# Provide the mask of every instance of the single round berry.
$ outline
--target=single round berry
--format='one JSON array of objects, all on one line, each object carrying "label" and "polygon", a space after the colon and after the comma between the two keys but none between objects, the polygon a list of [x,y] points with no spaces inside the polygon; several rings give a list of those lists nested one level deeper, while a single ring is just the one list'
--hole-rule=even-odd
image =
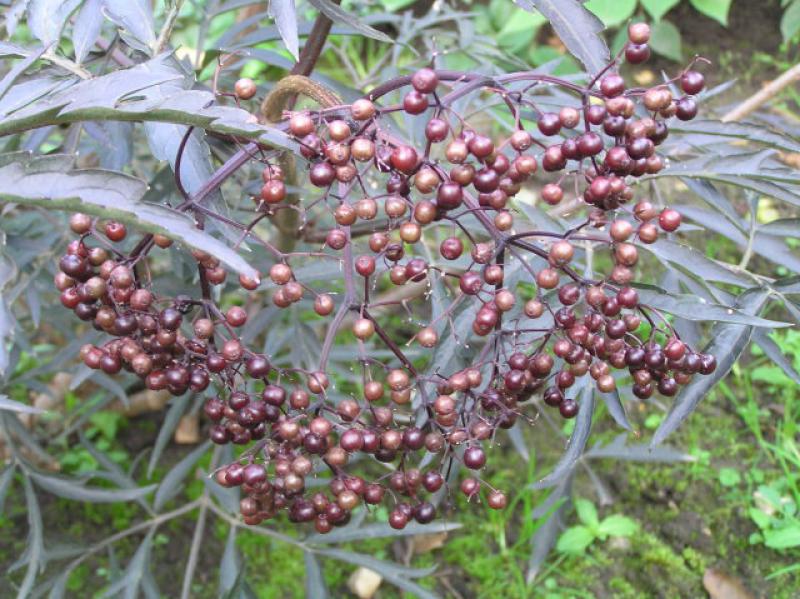
[{"label": "single round berry", "polygon": [[579,405],[575,400],[569,399],[564,399],[559,405],[559,411],[563,418],[574,418],[577,414],[579,410]]},{"label": "single round berry", "polygon": [[645,43],[641,44],[629,44],[625,49],[625,59],[631,64],[640,64],[645,62],[650,58],[651,52],[649,45]]},{"label": "single round berry", "polygon": [[702,73],[690,70],[685,72],[681,77],[680,82],[681,88],[686,94],[695,95],[701,92],[705,86],[705,79]]},{"label": "single round berry", "polygon": [[435,90],[438,84],[438,77],[435,71],[429,68],[423,68],[414,73],[411,78],[411,83],[415,90],[423,94],[431,93]]},{"label": "single round berry", "polygon": [[620,75],[612,73],[603,77],[600,82],[600,89],[603,95],[607,98],[614,98],[619,96],[625,91],[625,81]]},{"label": "single round berry", "polygon": [[676,110],[675,114],[678,119],[684,121],[692,120],[697,115],[698,111],[697,102],[691,97],[687,96],[679,99],[676,105]]},{"label": "single round berry", "polygon": [[234,91],[237,97],[243,100],[248,100],[254,97],[257,92],[257,87],[254,81],[248,78],[242,78],[237,80],[234,86]]},{"label": "single round berry", "polygon": [[631,23],[628,27],[627,33],[630,41],[635,44],[646,44],[650,39],[651,31],[650,26],[646,23],[639,22],[637,23]]},{"label": "single round berry", "polygon": [[663,210],[659,215],[658,220],[661,229],[668,232],[672,232],[678,229],[682,220],[681,214],[677,210],[668,208]]}]

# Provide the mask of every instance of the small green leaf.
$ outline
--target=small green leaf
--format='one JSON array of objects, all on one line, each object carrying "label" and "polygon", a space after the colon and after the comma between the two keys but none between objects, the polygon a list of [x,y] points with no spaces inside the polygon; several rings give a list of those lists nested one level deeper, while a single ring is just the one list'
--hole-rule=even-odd
[{"label": "small green leaf", "polygon": [[709,17],[710,17],[716,20],[724,26],[727,26],[728,13],[731,4],[731,0],[690,0],[690,2],[695,9]]},{"label": "small green leaf", "polygon": [[578,517],[582,523],[591,528],[595,528],[598,526],[599,522],[597,511],[593,503],[584,499],[576,499],[574,503]]},{"label": "small green leaf", "polygon": [[639,0],[644,8],[651,16],[655,21],[659,21],[665,14],[680,2],[680,0]]},{"label": "small green leaf", "polygon": [[764,544],[768,547],[775,549],[783,549],[796,547],[800,546],[800,521],[793,521],[786,527],[779,529],[767,529],[763,531],[764,539]]},{"label": "small green leaf", "polygon": [[722,468],[719,472],[719,478],[720,484],[726,487],[732,487],[737,485],[740,483],[741,479],[740,475],[738,471],[732,468]]},{"label": "small green leaf", "polygon": [[632,519],[620,514],[615,514],[604,519],[600,524],[598,529],[602,535],[607,536],[627,537],[635,533],[638,529],[638,523]]},{"label": "small green leaf", "polygon": [[668,21],[663,20],[654,24],[651,31],[650,45],[654,51],[661,55],[676,61],[681,61],[682,57],[681,38],[680,33],[676,27]]},{"label": "small green leaf", "polygon": [[566,529],[559,538],[556,545],[556,550],[563,553],[576,555],[584,553],[587,548],[591,545],[595,538],[593,533],[587,527],[579,525]]},{"label": "small green leaf", "polygon": [[786,9],[783,14],[781,21],[780,26],[784,41],[788,41],[794,37],[800,30],[800,1],[793,1]]},{"label": "small green leaf", "polygon": [[644,422],[644,427],[650,430],[655,430],[660,424],[663,420],[664,417],[663,414],[655,414],[655,413],[647,416]]},{"label": "small green leaf", "polygon": [[634,12],[636,7],[636,0],[589,0],[585,3],[585,7],[596,15],[603,23],[607,27],[614,27],[628,20]]}]

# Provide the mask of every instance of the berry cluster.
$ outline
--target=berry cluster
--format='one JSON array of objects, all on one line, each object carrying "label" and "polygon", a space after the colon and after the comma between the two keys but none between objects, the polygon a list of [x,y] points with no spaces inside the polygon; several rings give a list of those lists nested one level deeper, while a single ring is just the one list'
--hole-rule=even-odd
[{"label": "berry cluster", "polygon": [[[249,314],[236,304],[223,311],[212,298],[211,286],[225,284],[226,272],[215,258],[194,249],[202,297],[164,297],[152,290],[146,258],[155,247],[168,248],[171,240],[149,234],[124,253],[125,226],[75,214],[69,224],[79,238],[69,244],[55,280],[64,306],[111,337],[105,344],[81,349],[84,363],[112,375],[124,369],[141,377],[148,389],[166,389],[174,395],[216,389],[204,405],[213,442],[250,445],[236,461],[215,471],[218,484],[242,487],[241,513],[246,523],[257,524],[285,510],[294,522],[312,522],[322,534],[345,522],[355,507],[391,501],[390,525],[401,529],[412,519],[424,524],[436,517],[435,493],[445,490],[454,462],[473,472],[459,486],[468,499],[483,495],[490,508],[504,508],[507,497],[478,476],[497,430],[511,427],[543,404],[572,419],[580,410],[573,391],[590,377],[599,392],[613,392],[619,380],[631,377],[635,396],[673,395],[694,376],[714,371],[715,357],[690,350],[659,311],[642,304],[632,283],[640,244],[650,244],[681,225],[681,213],[634,198],[633,181],[665,167],[655,148],[667,138],[669,118],[693,119],[704,80],[699,72],[688,69],[668,83],[648,89],[629,88],[615,69],[622,58],[636,65],[649,57],[647,25],[633,24],[625,50],[585,87],[528,71],[495,78],[428,68],[385,83],[351,105],[291,112],[280,126],[297,141],[308,164],[308,181],[298,205],[290,196],[286,170],[262,157],[262,183],[253,222],[235,225],[274,257],[266,282],[241,276],[238,284],[248,292],[271,287],[273,305],[283,309],[309,300],[319,317],[330,317],[317,369],[307,370],[250,350],[239,337]],[[469,367],[452,372],[425,372],[403,352],[404,332],[385,328],[374,313],[401,304],[423,323],[411,336],[423,350],[436,348],[457,310],[471,315],[477,356]],[[515,230],[513,199],[542,165],[541,202],[556,206],[574,189],[569,211],[587,210],[587,218],[568,231]],[[478,132],[452,107],[455,101],[476,91],[497,96],[510,111],[515,129],[502,142]],[[359,349],[356,361],[362,372],[358,394],[343,397],[333,389],[327,366],[336,335],[348,320]],[[285,251],[260,235],[255,225],[266,217],[275,220],[282,210],[302,211],[304,226],[294,236],[324,242],[322,251]],[[451,290],[455,300],[435,318],[423,293],[389,301],[374,292],[434,279]],[[295,276],[297,261],[339,260],[343,279],[317,291]],[[577,254],[587,247],[607,247],[614,266],[597,280],[572,268]],[[397,138],[386,123],[400,112],[424,119],[424,140],[419,146]],[[575,102],[555,112],[541,110],[535,101],[538,84],[556,85],[574,94]],[[536,293],[504,282],[511,259],[528,274]],[[325,470],[333,474],[327,490],[306,490],[306,479]],[[366,344],[372,342],[389,349],[399,363],[370,357]],[[254,97],[255,83],[240,79],[235,86],[237,101]],[[397,90],[406,90],[398,104],[377,105],[376,100]],[[676,99],[669,85],[686,94]],[[533,117],[536,131],[523,125]],[[217,216],[205,207],[203,219]]]}]

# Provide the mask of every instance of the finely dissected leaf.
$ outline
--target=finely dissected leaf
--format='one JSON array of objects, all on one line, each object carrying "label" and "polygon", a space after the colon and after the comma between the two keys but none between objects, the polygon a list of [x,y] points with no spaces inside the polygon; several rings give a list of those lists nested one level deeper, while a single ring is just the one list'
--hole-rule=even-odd
[{"label": "finely dissected leaf", "polygon": [[305,575],[305,589],[306,597],[312,597],[322,599],[327,599],[329,595],[322,571],[321,566],[313,553],[309,551],[304,551]]},{"label": "finely dissected leaf", "polygon": [[573,431],[565,451],[550,474],[539,481],[530,485],[534,489],[540,489],[552,486],[571,473],[582,455],[590,433],[595,401],[594,396],[594,386],[586,384],[581,393],[580,408]]},{"label": "finely dissected leaf", "polygon": [[[196,196],[213,176],[214,169],[209,146],[202,131],[196,128],[190,132],[187,126],[173,123],[149,122],[144,124],[145,131],[152,154],[157,159],[169,162],[171,169],[175,172],[178,165],[178,156],[181,151],[180,170],[180,181],[182,189],[191,196]],[[166,68],[172,68],[181,76],[159,85],[158,93],[163,97],[170,97],[190,89],[194,81],[193,74],[177,63],[167,63]],[[201,205],[210,207],[217,213],[228,217],[228,211],[221,190],[217,188],[214,192],[204,195],[200,201]],[[234,244],[241,242],[241,232],[215,219],[209,219],[207,224],[211,230],[217,229],[230,241]]]},{"label": "finely dissected leaf", "polygon": [[386,523],[376,523],[354,528],[347,527],[335,530],[330,533],[323,535],[317,534],[311,535],[304,540],[304,544],[319,545],[380,538],[410,536],[422,534],[432,534],[451,531],[461,528],[461,524],[457,522],[444,522],[436,521],[428,525],[424,525],[413,522],[409,523],[404,529],[398,530],[392,528]]},{"label": "finely dissected leaf", "polygon": [[42,564],[43,544],[43,527],[39,503],[27,473],[23,478],[23,484],[28,518],[29,532],[24,556],[28,565],[25,576],[18,590],[17,598],[22,599],[27,597],[35,581],[36,574]]},{"label": "finely dissected leaf", "polygon": [[610,60],[610,52],[602,36],[603,26],[601,21],[577,0],[515,0],[515,3],[526,10],[537,10],[547,17],[556,33],[572,55],[576,57],[586,68],[589,75],[594,75],[600,72]]},{"label": "finely dissected leaf", "polygon": [[753,341],[764,351],[765,355],[783,370],[785,374],[789,377],[800,386],[800,375],[794,367],[790,359],[785,356],[779,346],[768,336],[766,331],[760,330],[756,330],[753,334]]},{"label": "finely dissected leaf", "polygon": [[22,445],[34,455],[36,459],[43,463],[52,463],[53,458],[40,446],[39,442],[23,424],[16,414],[0,411],[0,419],[2,419],[4,425],[16,438],[17,445]]},{"label": "finely dissected leaf", "polygon": [[[703,351],[717,357],[717,368],[711,375],[697,376],[681,390],[668,414],[654,434],[652,445],[657,445],[664,441],[694,410],[702,398],[727,374],[750,341],[753,330],[752,326],[728,323],[718,323],[711,331],[711,342]],[[761,288],[754,288],[745,292],[738,298],[736,305],[742,313],[756,315],[768,299],[769,291]]]},{"label": "finely dissected leaf", "polygon": [[155,528],[152,528],[144,538],[129,563],[122,576],[108,587],[102,596],[103,598],[110,597],[123,597],[126,599],[136,599],[139,595],[138,591],[144,575],[151,551]]},{"label": "finely dissected leaf", "polygon": [[11,399],[6,395],[0,394],[0,411],[9,411],[18,413],[37,414],[45,413],[44,410],[27,405]]},{"label": "finely dissected leaf", "polygon": [[778,219],[765,224],[758,227],[758,232],[766,234],[781,237],[789,237],[800,238],[800,218],[787,218],[783,219]]},{"label": "finely dissected leaf", "polygon": [[598,393],[605,404],[609,412],[616,422],[626,430],[632,430],[632,427],[627,417],[618,389],[614,389],[611,393]]},{"label": "finely dissected leaf", "polygon": [[422,599],[438,599],[438,595],[410,580],[414,578],[419,578],[430,575],[435,571],[436,567],[418,569],[402,567],[390,562],[384,561],[362,554],[336,549],[314,549],[315,554],[339,560],[368,568],[376,572],[393,585]]},{"label": "finely dissected leaf", "polygon": [[152,49],[156,40],[151,2],[147,0],[102,0],[105,12],[114,23],[121,27],[142,44],[141,50]]},{"label": "finely dissected leaf", "polygon": [[540,524],[531,540],[532,548],[531,556],[528,562],[526,580],[530,584],[534,580],[556,542],[558,534],[561,528],[563,516],[569,504],[568,500],[571,494],[573,477],[569,476],[561,482],[557,484],[546,500],[538,505],[531,514],[532,519],[545,517],[545,521]]},{"label": "finely dissected leaf", "polygon": [[[138,485],[133,478],[124,472],[120,466],[111,460],[107,454],[101,451],[96,447],[80,432],[79,435],[80,442],[104,470],[102,473],[97,473],[115,484],[122,488],[137,489]],[[147,502],[143,497],[136,501],[146,509],[148,507]]]},{"label": "finely dissected leaf", "polygon": [[6,291],[7,286],[16,279],[17,273],[16,263],[5,253],[6,237],[5,232],[0,231],[0,377],[4,376],[9,366],[9,346],[8,342],[12,337],[14,331],[15,321],[10,309]]},{"label": "finely dissected leaf", "polygon": [[383,33],[364,23],[329,0],[309,0],[309,3],[316,8],[335,23],[346,25],[365,36],[384,42],[393,43],[393,40]]},{"label": "finely dissected leaf", "polygon": [[586,526],[578,525],[566,529],[560,536],[556,545],[556,550],[560,552],[576,555],[583,553],[592,543],[595,538],[593,533]]},{"label": "finely dissected leaf", "polygon": [[530,460],[530,453],[529,451],[520,427],[520,423],[516,423],[514,426],[506,431],[507,435],[511,441],[514,448],[520,456],[526,462]]},{"label": "finely dissected leaf", "polygon": [[27,24],[34,36],[45,45],[49,45],[59,40],[61,32],[71,14],[80,4],[81,0],[30,0],[28,11]]},{"label": "finely dissected leaf", "polygon": [[[30,50],[22,46],[6,41],[0,40],[0,57],[10,57],[10,56],[23,58],[29,56]],[[7,12],[7,15],[11,13],[12,9]]]},{"label": "finely dissected leaf", "polygon": [[168,501],[177,495],[182,488],[181,484],[183,480],[191,471],[196,464],[207,452],[211,444],[210,440],[206,440],[187,455],[172,468],[163,478],[157,489],[153,502],[153,506],[156,511],[160,511]]},{"label": "finely dissected leaf", "polygon": [[192,396],[190,393],[185,395],[172,399],[166,414],[162,423],[151,454],[147,470],[147,474],[148,478],[152,476],[154,470],[165,448],[169,442],[181,418],[186,411]]},{"label": "finely dissected leaf", "polygon": [[97,148],[95,152],[98,156],[101,168],[112,170],[123,170],[130,162],[133,156],[134,126],[132,122],[108,121],[95,122],[89,121],[80,124],[84,130],[93,141],[97,142]]},{"label": "finely dissected leaf", "polygon": [[4,505],[6,496],[12,482],[15,469],[14,465],[7,465],[0,474],[0,514],[2,514],[4,510]]},{"label": "finely dissected leaf", "polygon": [[737,309],[707,302],[704,298],[689,294],[669,294],[661,290],[639,288],[639,297],[641,303],[661,311],[692,321],[710,321],[749,325],[755,327],[761,327],[774,328],[792,326],[791,323],[770,320],[746,313]]},{"label": "finely dissected leaf", "polygon": [[732,204],[711,182],[707,181],[688,178],[681,179],[687,186],[693,192],[697,195],[711,207],[720,213],[734,226],[742,232],[744,232],[745,228],[741,218],[737,213]]},{"label": "finely dissected leaf", "polygon": [[773,282],[771,286],[773,288],[782,294],[800,294],[800,276],[794,275],[779,279]]},{"label": "finely dissected leaf", "polygon": [[29,55],[15,64],[5,75],[0,82],[0,99],[4,96],[21,74],[22,75],[44,52],[46,48],[41,48],[31,51],[30,55]]},{"label": "finely dissected leaf", "polygon": [[10,115],[3,105],[8,97],[0,105],[0,114],[7,114],[0,121],[0,136],[27,130],[35,127],[91,120],[155,121],[197,126],[206,130],[230,134],[298,152],[298,146],[286,134],[275,128],[252,122],[250,113],[239,108],[215,105],[212,92],[196,90],[175,91],[175,83],[183,81],[186,76],[176,64],[174,57],[164,54],[130,68],[116,71],[100,77],[78,83],[65,90],[52,93],[53,87],[63,80],[52,83],[41,79],[51,87],[44,87],[35,98],[28,100],[16,108],[24,107]]},{"label": "finely dissected leaf", "polygon": [[736,122],[724,122],[716,120],[694,120],[689,123],[678,121],[670,124],[670,133],[682,133],[682,141],[707,138],[708,141],[715,142],[728,140],[732,143],[739,143],[743,140],[763,145],[767,147],[788,152],[800,153],[800,141],[788,134],[776,131],[760,124]]},{"label": "finely dissected leaf", "polygon": [[51,156],[35,157],[27,153],[18,153],[17,161],[0,168],[0,200],[9,201],[27,205],[40,205],[48,208],[83,212],[121,221],[147,232],[162,234],[214,255],[229,267],[238,272],[253,276],[256,272],[237,253],[225,244],[196,228],[189,217],[166,207],[139,201],[146,191],[145,182],[121,173],[96,169],[74,170],[65,170],[63,164]]},{"label": "finely dissected leaf", "polygon": [[796,177],[792,170],[778,168],[774,169],[766,168],[766,163],[772,163],[771,157],[775,153],[769,149],[761,152],[747,153],[730,156],[706,155],[683,162],[675,163],[657,174],[643,176],[640,181],[665,177],[685,177],[709,180],[733,185],[781,200],[796,206],[800,206],[800,197],[797,192]]},{"label": "finely dissected leaf", "polygon": [[295,0],[270,0],[269,5],[269,14],[274,19],[284,44],[286,48],[295,59],[299,60],[299,44]]},{"label": "finely dissected leaf", "polygon": [[[785,267],[795,272],[800,272],[800,258],[787,246],[783,240],[770,235],[764,235],[755,224],[752,225],[756,228],[751,247],[754,252],[777,264]],[[676,209],[681,210],[685,218],[690,219],[703,225],[707,230],[721,234],[743,248],[748,246],[749,229],[745,235],[739,228],[734,227],[727,221],[719,219],[716,215],[696,206],[685,205],[675,205]]]},{"label": "finely dissected leaf", "polygon": [[104,19],[102,11],[104,0],[86,0],[77,14],[73,28],[72,39],[75,55],[75,59],[78,64],[82,63],[88,54],[98,37],[100,33]]},{"label": "finely dissected leaf", "polygon": [[5,27],[9,37],[14,35],[17,25],[24,14],[31,0],[13,0],[10,7],[6,10],[5,17]]},{"label": "finely dissected leaf", "polygon": [[605,446],[601,446],[599,442],[585,453],[584,457],[588,459],[596,459],[609,458],[614,459],[647,462],[661,462],[670,463],[695,461],[695,457],[689,454],[665,445],[654,447],[647,444],[626,445],[625,441],[628,436],[626,433],[622,433]]},{"label": "finely dissected leaf", "polygon": [[[13,85],[0,100],[0,117],[25,107],[49,95],[54,94],[71,87],[78,81],[73,75],[64,77],[49,75],[45,75],[40,77],[22,80]],[[0,126],[2,126],[2,120],[0,120]]]},{"label": "finely dissected leaf", "polygon": [[153,485],[132,489],[111,489],[86,486],[77,480],[55,475],[33,472],[29,473],[31,479],[41,488],[57,496],[74,500],[95,503],[108,503],[137,500],[151,493],[158,485]]},{"label": "finely dissected leaf", "polygon": [[233,526],[229,528],[224,551],[221,558],[219,570],[219,575],[220,579],[219,584],[219,596],[223,596],[231,591],[235,586],[241,572],[241,565],[237,547],[236,546],[236,539],[238,528]]},{"label": "finely dissected leaf", "polygon": [[723,263],[712,260],[696,249],[665,239],[659,239],[656,243],[640,246],[645,250],[654,254],[659,260],[673,268],[677,268],[702,281],[710,281],[719,282],[746,288],[753,285],[754,280],[746,275],[733,270]]}]

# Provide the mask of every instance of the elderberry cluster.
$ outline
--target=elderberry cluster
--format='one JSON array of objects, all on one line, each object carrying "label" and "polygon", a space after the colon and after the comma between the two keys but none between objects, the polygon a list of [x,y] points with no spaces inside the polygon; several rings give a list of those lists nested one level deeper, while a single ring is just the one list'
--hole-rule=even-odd
[{"label": "elderberry cluster", "polygon": [[[681,226],[681,213],[634,197],[633,180],[666,167],[656,148],[667,138],[670,118],[689,120],[697,114],[696,96],[704,87],[703,75],[688,68],[672,81],[685,94],[676,98],[667,83],[648,89],[628,88],[616,69],[622,58],[635,65],[648,58],[649,27],[634,23],[625,50],[585,87],[528,71],[495,77],[427,68],[385,83],[351,105],[294,111],[279,125],[299,144],[309,185],[287,179],[293,174],[265,157],[253,223],[236,223],[246,237],[265,248],[275,261],[264,268],[270,282],[240,276],[239,285],[249,293],[268,288],[279,309],[309,301],[318,317],[327,318],[318,368],[308,370],[247,348],[239,333],[251,316],[236,304],[223,312],[208,290],[225,284],[226,272],[215,257],[193,249],[201,287],[198,297],[158,295],[145,265],[152,250],[171,246],[168,238],[148,234],[126,252],[122,248],[128,233],[123,225],[74,214],[69,224],[78,238],[68,245],[55,280],[63,305],[110,337],[103,345],[81,348],[83,363],[112,375],[126,369],[142,378],[147,388],[174,393],[214,391],[204,404],[213,443],[250,446],[232,463],[214,472],[219,485],[242,487],[241,513],[246,523],[255,525],[284,511],[294,522],[312,522],[321,534],[346,521],[357,506],[390,503],[390,525],[401,529],[412,519],[424,524],[436,518],[437,494],[448,490],[448,476],[458,462],[472,472],[459,483],[466,498],[484,497],[490,508],[504,508],[507,497],[479,477],[496,432],[532,418],[539,406],[552,406],[566,419],[579,413],[574,391],[587,373],[600,393],[614,392],[618,381],[631,377],[633,394],[644,400],[656,392],[671,397],[693,377],[713,372],[716,358],[690,349],[660,312],[641,303],[633,282],[640,244],[650,244]],[[386,308],[407,309],[422,325],[409,335],[422,349],[435,351],[457,312],[470,315],[477,354],[472,365],[452,372],[425,372],[403,352],[409,333],[382,324],[375,313]],[[571,212],[587,211],[587,219],[567,232],[516,229],[514,200],[542,166],[540,201],[552,206],[571,202]],[[479,91],[501,98],[513,117],[514,131],[501,141],[476,131],[453,107],[456,100]],[[343,397],[333,389],[327,361],[345,321],[358,342],[359,394]],[[305,214],[294,237],[324,246],[320,252],[279,248],[255,226],[265,219],[274,221],[287,209]],[[375,293],[434,280],[451,292],[452,304],[434,316],[425,290],[393,301]],[[297,276],[297,263],[333,259],[341,265],[342,278],[317,291]],[[586,245],[607,249],[614,265],[605,276],[579,274],[571,264]],[[421,148],[396,137],[387,123],[400,112],[425,119]],[[554,112],[539,109],[535,93],[539,84],[556,85],[573,94],[574,103]],[[535,293],[505,283],[509,260],[516,260]],[[253,99],[258,88],[244,78],[235,85],[236,101]],[[308,479],[326,473],[332,477],[326,488],[306,488]],[[392,360],[371,358],[367,344],[389,349]],[[403,89],[399,104],[378,104],[378,99]],[[293,185],[302,190],[296,199],[289,192]]]}]

